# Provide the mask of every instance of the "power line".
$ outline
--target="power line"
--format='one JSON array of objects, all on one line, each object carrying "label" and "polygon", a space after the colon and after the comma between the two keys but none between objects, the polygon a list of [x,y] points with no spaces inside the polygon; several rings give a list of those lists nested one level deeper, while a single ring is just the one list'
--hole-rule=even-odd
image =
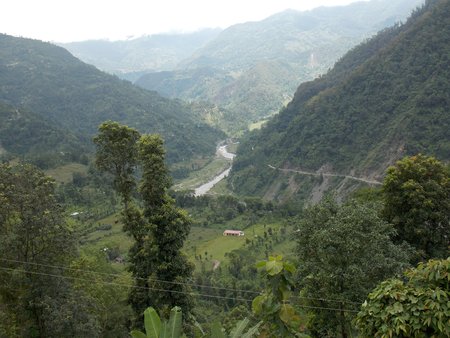
[{"label": "power line", "polygon": [[[114,286],[143,289],[164,292],[184,294],[199,297],[205,297],[222,299],[244,301],[249,302],[253,302],[253,299],[248,299],[236,297],[229,297],[196,293],[184,292],[186,291],[169,290],[160,288],[156,288],[140,286],[111,282],[101,281],[76,277],[45,273],[44,272],[30,271],[19,269],[0,267],[0,269],[10,273],[17,272],[27,273],[46,276],[65,279],[79,280],[88,282],[92,282],[104,284]],[[302,305],[296,305],[299,307],[304,308],[317,309],[355,313],[360,312],[355,310],[325,307],[312,306]]]},{"label": "power line", "polygon": [[[197,297],[203,297],[221,299],[231,300],[238,301],[253,302],[253,299],[249,299],[237,297],[230,297],[197,293],[159,288],[155,288],[146,286],[140,286],[120,283],[95,280],[78,277],[66,276],[41,272],[33,271],[28,271],[20,269],[16,269],[3,267],[0,267],[0,269],[10,273],[16,272],[27,273],[65,279],[77,280],[81,281],[99,283],[107,285],[122,287],[142,289],[156,291],[173,293],[184,294]],[[311,306],[305,305],[301,305],[297,304],[296,306],[303,308],[310,309],[318,309],[334,311],[340,311],[354,313],[358,313],[359,311],[352,310],[348,309],[344,309],[328,307]]]},{"label": "power line", "polygon": [[[170,284],[191,286],[193,287],[208,288],[229,291],[236,291],[246,293],[256,294],[260,294],[260,292],[250,290],[246,290],[227,288],[206,285],[191,283],[171,281],[164,280],[148,277],[150,278],[134,277],[132,278],[147,281],[152,281]],[[119,277],[119,274],[99,272],[90,270],[60,266],[39,263],[31,262],[27,262],[23,261],[0,258],[0,260],[17,263],[28,264],[39,266],[49,267],[54,268],[66,270],[78,271],[88,273],[114,277]]]},{"label": "power line", "polygon": [[96,280],[83,278],[79,277],[67,276],[47,273],[35,271],[28,271],[20,269],[16,269],[3,267],[0,267],[0,270],[6,271],[10,273],[15,272],[19,272],[52,277],[66,279],[76,280],[90,282],[99,283],[107,285],[123,287],[141,289],[182,294],[185,294],[193,296],[215,298],[233,300],[237,300],[250,302],[254,301],[252,299],[248,299],[236,297],[229,297],[196,293],[186,292],[184,291],[172,290],[142,286],[112,282],[105,281],[101,280]]},{"label": "power line", "polygon": [[[234,292],[247,293],[257,295],[261,294],[261,292],[250,290],[236,289],[228,288],[206,285],[191,283],[170,281],[153,278],[132,277],[144,281],[151,281],[170,284],[190,286],[191,287],[208,288],[216,290],[221,290]],[[17,263],[28,264],[47,267],[55,268],[59,269],[76,271],[95,274],[114,277],[119,277],[119,274],[99,272],[90,270],[60,266],[31,262],[2,258],[0,260]],[[343,303],[356,304],[354,305],[360,306],[363,302],[357,302],[346,300],[340,299],[331,299],[311,297],[300,296],[296,295],[292,295],[292,299],[293,298],[300,300],[312,300],[328,302]]]}]

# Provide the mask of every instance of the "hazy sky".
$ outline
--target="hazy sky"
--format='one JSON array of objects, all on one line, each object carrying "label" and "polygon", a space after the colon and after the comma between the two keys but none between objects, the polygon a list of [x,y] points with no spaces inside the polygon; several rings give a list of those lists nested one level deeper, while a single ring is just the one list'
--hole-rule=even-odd
[{"label": "hazy sky", "polygon": [[91,39],[107,39],[114,40],[164,32],[188,32],[207,27],[220,27],[224,28],[236,23],[250,21],[262,20],[266,17],[289,8],[300,10],[306,10],[321,6],[345,5],[359,0],[0,0],[0,33],[39,39],[47,41],[62,42],[77,41]]}]

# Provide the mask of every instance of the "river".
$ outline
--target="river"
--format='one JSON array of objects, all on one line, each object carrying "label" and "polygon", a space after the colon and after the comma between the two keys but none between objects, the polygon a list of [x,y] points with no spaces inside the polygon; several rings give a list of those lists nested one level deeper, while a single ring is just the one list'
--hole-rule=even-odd
[{"label": "river", "polygon": [[[213,179],[206,183],[195,189],[194,196],[200,196],[204,195],[210,190],[219,182],[226,177],[227,177],[230,171],[232,166],[230,164],[230,167],[213,178]],[[232,161],[236,155],[227,151],[227,145],[219,145],[216,152],[218,156],[221,156],[227,159]]]}]

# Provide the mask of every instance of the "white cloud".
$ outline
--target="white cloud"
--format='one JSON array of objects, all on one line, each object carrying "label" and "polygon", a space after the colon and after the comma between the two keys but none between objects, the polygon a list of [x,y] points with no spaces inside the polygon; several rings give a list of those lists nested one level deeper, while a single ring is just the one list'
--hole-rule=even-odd
[{"label": "white cloud", "polygon": [[305,10],[320,6],[343,5],[357,0],[261,0],[257,1],[245,0],[140,0],[8,0],[2,0],[0,15],[0,32],[12,35],[30,37],[50,41],[58,41],[62,42],[101,38],[118,39],[123,39],[129,36],[137,36],[172,31],[192,31],[200,28],[211,27],[227,27],[235,23],[259,20],[288,8]]}]

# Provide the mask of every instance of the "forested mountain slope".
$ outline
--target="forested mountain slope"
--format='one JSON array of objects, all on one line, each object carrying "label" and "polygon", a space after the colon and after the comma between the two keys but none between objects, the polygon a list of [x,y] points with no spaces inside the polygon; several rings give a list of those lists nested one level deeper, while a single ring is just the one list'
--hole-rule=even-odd
[{"label": "forested mountain slope", "polygon": [[[405,24],[381,31],[378,35],[347,53],[328,74],[310,82],[300,85],[293,99],[286,108],[260,131],[251,134],[240,146],[231,177],[232,186],[240,193],[253,193],[266,194],[272,188],[271,196],[275,196],[287,186],[275,188],[275,184],[280,177],[280,171],[268,167],[296,169],[307,171],[336,173],[361,177],[380,178],[387,166],[403,156],[422,152],[447,161],[450,157],[450,0],[434,0],[427,2],[423,8],[415,11]],[[309,183],[308,187],[300,180],[291,184],[288,188],[307,194],[322,180]]]},{"label": "forested mountain slope", "polygon": [[[220,33],[217,37],[180,64],[177,71],[145,74],[135,82],[140,86],[157,91],[169,97],[176,97],[189,100],[207,100],[229,111],[231,115],[224,114],[223,120],[234,120],[236,115],[241,115],[247,122],[254,122],[276,112],[291,99],[292,95],[299,83],[310,80],[332,67],[336,60],[352,47],[379,30],[406,18],[422,0],[375,0],[367,2],[359,2],[347,6],[318,8],[311,11],[301,12],[291,10],[276,14],[262,21],[245,23],[232,26]],[[245,129],[246,123],[240,126]]]},{"label": "forested mountain slope", "polygon": [[0,102],[0,155],[5,159],[18,157],[27,161],[30,161],[42,168],[58,165],[62,163],[74,161],[79,162],[86,158],[84,154],[88,148],[74,135],[67,129],[60,127],[38,115],[22,109],[18,109]]},{"label": "forested mountain slope", "polygon": [[31,111],[70,130],[77,135],[82,135],[88,143],[100,123],[106,120],[114,120],[137,128],[144,133],[159,133],[164,137],[168,151],[169,161],[180,161],[189,157],[214,152],[216,141],[224,135],[197,120],[191,109],[181,102],[162,98],[159,94],[139,88],[114,76],[101,72],[94,67],[81,62],[61,47],[39,41],[0,35],[0,100],[14,107]]},{"label": "forested mountain slope", "polygon": [[251,67],[263,60],[274,60],[288,62],[292,64],[305,65],[311,62],[311,54],[314,53],[314,60],[322,69],[333,64],[334,60],[330,58],[330,54],[342,54],[357,41],[381,29],[400,21],[409,15],[412,9],[423,1],[413,0],[373,0],[354,3],[346,6],[321,7],[308,11],[302,11],[288,10],[271,16],[261,21],[238,24],[230,27],[220,33],[218,37],[199,50],[190,58],[183,62],[184,68],[195,68],[201,66],[208,66],[237,71]]}]

